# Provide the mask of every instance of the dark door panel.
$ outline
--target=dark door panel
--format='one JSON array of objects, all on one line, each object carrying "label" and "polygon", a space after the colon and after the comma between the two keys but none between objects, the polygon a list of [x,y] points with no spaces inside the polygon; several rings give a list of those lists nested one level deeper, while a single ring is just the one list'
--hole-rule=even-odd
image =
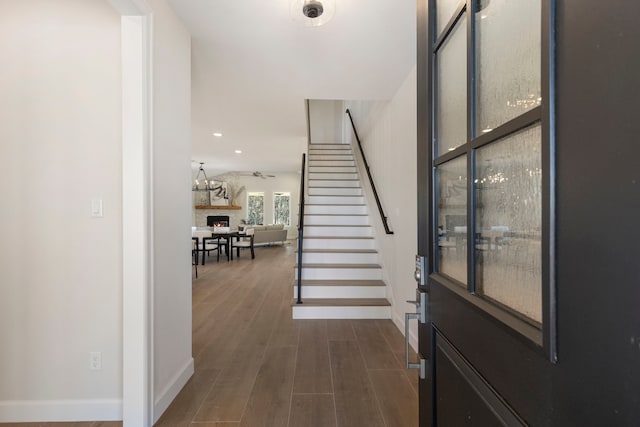
[{"label": "dark door panel", "polygon": [[[431,314],[432,322],[446,339],[450,341],[476,371],[507,401],[517,409],[520,416],[532,425],[547,425],[550,418],[551,406],[551,396],[548,392],[550,384],[550,364],[545,358],[543,352],[528,340],[514,333],[512,329],[502,325],[495,319],[475,307],[444,286],[432,280],[431,287]],[[437,376],[442,375],[441,366],[437,361]]]},{"label": "dark door panel", "polygon": [[496,393],[451,344],[442,335],[435,332],[436,340],[435,363],[437,367],[436,385],[438,425],[447,426],[508,426],[513,427],[526,425],[523,421],[507,403]]}]

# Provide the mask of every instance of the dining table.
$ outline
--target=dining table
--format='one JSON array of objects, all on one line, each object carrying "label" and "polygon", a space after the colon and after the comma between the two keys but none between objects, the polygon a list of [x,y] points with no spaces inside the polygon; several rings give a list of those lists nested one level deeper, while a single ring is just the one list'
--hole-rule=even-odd
[{"label": "dining table", "polygon": [[[244,232],[235,231],[221,232],[212,230],[212,235],[209,239],[208,237],[203,238],[203,242],[206,242],[208,240],[215,240],[218,245],[222,245],[224,246],[228,261],[233,260],[232,245],[234,239],[238,239],[243,236],[244,236]],[[204,265],[204,258],[203,256],[202,264]]]}]

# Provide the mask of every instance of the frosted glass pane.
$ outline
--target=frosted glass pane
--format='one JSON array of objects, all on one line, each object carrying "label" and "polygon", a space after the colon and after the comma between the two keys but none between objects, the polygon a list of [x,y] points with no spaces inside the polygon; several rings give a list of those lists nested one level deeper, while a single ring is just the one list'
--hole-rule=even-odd
[{"label": "frosted glass pane", "polygon": [[437,207],[439,242],[438,248],[439,258],[438,271],[458,280],[462,283],[467,284],[467,258],[466,254],[467,230],[467,172],[466,157],[459,157],[437,167],[438,199],[438,209]]},{"label": "frosted glass pane", "polygon": [[437,36],[440,36],[440,34],[449,21],[460,4],[460,0],[436,0],[436,18]]},{"label": "frosted glass pane", "polygon": [[437,96],[437,155],[445,154],[446,152],[466,143],[467,137],[467,98],[466,83],[467,79],[466,72],[467,63],[466,44],[466,17],[463,17],[456,25],[453,30],[436,54],[437,68],[436,88]]},{"label": "frosted glass pane", "polygon": [[541,217],[541,130],[539,124],[479,149],[476,154],[476,177],[474,184],[476,195],[476,259],[477,267],[476,272],[478,292],[536,321],[541,323]]},{"label": "frosted glass pane", "polygon": [[540,0],[479,0],[479,11],[475,14],[476,26],[476,63],[477,135],[494,128],[540,104],[541,98],[540,68],[541,48],[541,9]]}]

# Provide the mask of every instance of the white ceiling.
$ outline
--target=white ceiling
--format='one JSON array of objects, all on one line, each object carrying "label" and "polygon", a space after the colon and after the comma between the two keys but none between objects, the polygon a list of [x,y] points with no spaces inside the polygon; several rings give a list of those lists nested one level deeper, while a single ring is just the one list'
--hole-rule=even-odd
[{"label": "white ceiling", "polygon": [[[169,0],[174,9],[192,35],[192,96],[193,150],[192,159],[205,162],[205,169],[209,172],[260,170],[266,172],[297,171],[306,142],[305,99],[335,99],[358,100],[391,98],[415,63],[415,0],[336,0],[336,11],[333,19],[322,27],[305,27],[292,19],[289,0]],[[213,137],[213,132],[223,132],[222,138]],[[237,149],[244,151],[241,155],[233,153]]]}]

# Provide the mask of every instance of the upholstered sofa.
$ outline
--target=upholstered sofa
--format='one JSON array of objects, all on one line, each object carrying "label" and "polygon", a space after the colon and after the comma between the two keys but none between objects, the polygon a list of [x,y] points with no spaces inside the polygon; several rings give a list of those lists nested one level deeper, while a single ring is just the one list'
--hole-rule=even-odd
[{"label": "upholstered sofa", "polygon": [[274,243],[278,242],[283,243],[287,238],[287,231],[282,224],[277,225],[247,225],[244,227],[249,227],[255,229],[254,240],[254,245],[262,245]]}]

